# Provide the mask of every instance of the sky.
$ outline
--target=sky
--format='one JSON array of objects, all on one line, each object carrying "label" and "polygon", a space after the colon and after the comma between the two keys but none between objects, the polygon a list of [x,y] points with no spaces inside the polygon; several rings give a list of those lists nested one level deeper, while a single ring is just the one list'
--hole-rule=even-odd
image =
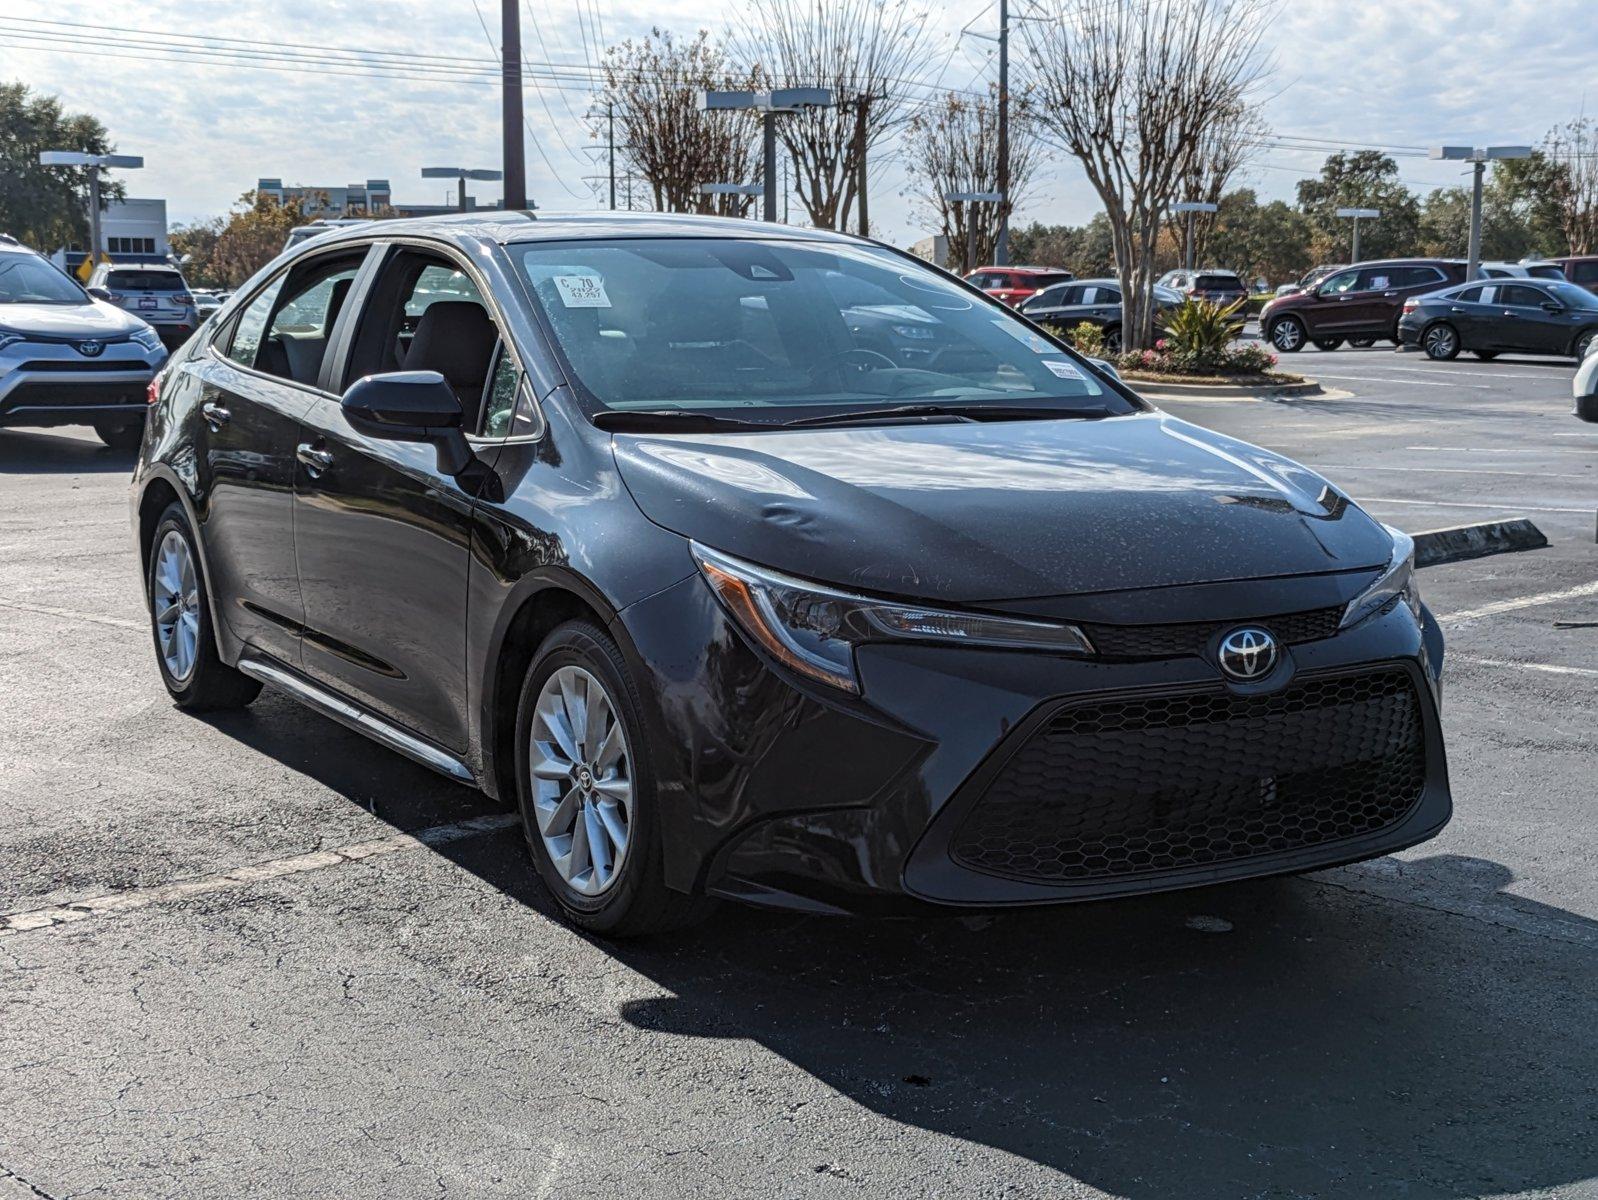
[{"label": "sky", "polygon": [[[397,201],[444,203],[452,182],[420,178],[423,166],[500,166],[499,94],[494,71],[499,0],[140,0],[112,7],[101,0],[5,0],[0,5],[0,80],[20,80],[104,121],[120,152],[143,155],[146,168],[124,173],[130,196],[165,197],[173,223],[223,213],[262,176],[318,187],[389,178]],[[1535,144],[1552,127],[1598,104],[1598,0],[1293,0],[1278,7],[1264,41],[1273,67],[1260,93],[1273,138],[1238,179],[1267,198],[1292,199],[1297,179],[1316,174],[1329,148],[1375,146],[1396,154],[1402,180],[1421,192],[1466,181],[1459,163],[1429,162],[1422,154],[1430,144]],[[529,193],[543,209],[602,208],[589,79],[605,45],[661,27],[686,37],[701,27],[723,33],[741,6],[710,0],[523,0],[523,49],[531,74],[527,95]],[[919,94],[982,88],[995,76],[994,43],[976,35],[996,31],[996,8],[986,0],[927,1],[935,54]],[[1064,153],[1045,149],[1031,193],[1022,202],[1016,220],[1083,223],[1100,207],[1078,164]],[[889,153],[872,194],[873,234],[906,246],[931,231]],[[442,76],[440,67],[373,78],[369,67],[344,68],[341,51],[382,51],[439,56],[421,64],[478,60],[465,77]],[[174,34],[235,41],[236,62],[172,61],[151,48],[175,43]],[[260,69],[262,43],[293,50],[313,71]],[[497,199],[497,184],[475,184],[483,201]]]}]

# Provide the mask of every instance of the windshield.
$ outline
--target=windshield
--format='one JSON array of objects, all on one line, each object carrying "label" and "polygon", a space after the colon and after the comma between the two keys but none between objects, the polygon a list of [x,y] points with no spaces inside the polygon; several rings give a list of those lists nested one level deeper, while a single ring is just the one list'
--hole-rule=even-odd
[{"label": "windshield", "polygon": [[876,247],[756,240],[671,238],[513,245],[574,378],[592,399],[609,409],[711,411],[743,419],[786,418],[795,409],[845,411],[917,402],[1028,405],[1092,398],[1115,414],[1138,410],[1077,359],[1003,309],[941,274]]},{"label": "windshield", "polygon": [[1579,286],[1564,282],[1550,282],[1541,283],[1542,288],[1549,293],[1558,301],[1571,308],[1588,309],[1598,308],[1598,296]]},{"label": "windshield", "polygon": [[78,305],[88,303],[87,296],[73,281],[47,261],[34,255],[17,253],[0,256],[0,303]]}]

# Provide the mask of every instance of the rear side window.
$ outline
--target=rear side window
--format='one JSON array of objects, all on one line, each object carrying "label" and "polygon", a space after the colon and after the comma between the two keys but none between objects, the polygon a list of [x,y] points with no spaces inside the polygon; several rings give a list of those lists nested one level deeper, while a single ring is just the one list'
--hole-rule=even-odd
[{"label": "rear side window", "polygon": [[1566,278],[1564,271],[1555,264],[1542,264],[1533,266],[1527,268],[1529,275],[1535,278],[1554,280],[1562,280]]},{"label": "rear side window", "polygon": [[113,290],[136,291],[182,291],[186,288],[181,276],[175,272],[165,271],[140,271],[123,269],[110,271],[107,276],[107,286]]},{"label": "rear side window", "polygon": [[1212,274],[1198,276],[1195,287],[1205,290],[1245,290],[1241,280],[1236,275]]},{"label": "rear side window", "polygon": [[1423,266],[1396,267],[1392,272],[1395,282],[1392,286],[1422,286],[1434,283],[1441,283],[1445,281],[1444,273],[1433,267]]},{"label": "rear side window", "polygon": [[1479,286],[1469,288],[1450,294],[1449,298],[1457,302],[1470,303],[1480,303],[1482,299],[1483,288]]}]

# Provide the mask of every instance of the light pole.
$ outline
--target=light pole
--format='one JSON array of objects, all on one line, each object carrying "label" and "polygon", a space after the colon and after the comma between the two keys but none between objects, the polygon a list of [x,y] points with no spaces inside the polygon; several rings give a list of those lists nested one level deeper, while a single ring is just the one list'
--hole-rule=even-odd
[{"label": "light pole", "polygon": [[1172,206],[1173,212],[1187,214],[1186,232],[1185,267],[1191,273],[1196,266],[1195,213],[1214,213],[1219,211],[1216,203],[1189,201],[1176,203]]},{"label": "light pole", "polygon": [[700,109],[704,111],[757,111],[762,115],[763,135],[763,183],[764,187],[763,220],[777,222],[776,117],[779,113],[794,112],[807,107],[831,107],[834,102],[832,90],[819,87],[796,87],[774,90],[766,93],[734,90],[707,90],[701,93]]},{"label": "light pole", "polygon": [[421,178],[453,178],[458,180],[458,192],[457,207],[460,212],[468,211],[466,180],[497,181],[503,179],[503,173],[497,170],[448,167],[431,167],[421,169]]},{"label": "light pole", "polygon": [[141,156],[118,155],[96,155],[85,152],[66,150],[40,151],[39,162],[47,166],[82,166],[91,168],[88,175],[90,242],[87,259],[91,266],[102,251],[100,215],[100,171],[107,168],[128,169],[142,168],[145,162]]},{"label": "light pole", "polygon": [[520,21],[519,0],[502,0],[501,22],[502,28],[501,54],[502,64],[502,147],[504,186],[503,206],[507,211],[527,208],[523,102],[523,84],[520,39]]},{"label": "light pole", "polygon": [[1356,263],[1360,262],[1359,247],[1359,220],[1364,219],[1374,219],[1380,217],[1380,210],[1372,208],[1340,207],[1335,210],[1335,215],[1340,218],[1351,218],[1353,223],[1352,227],[1351,250],[1351,262]]},{"label": "light pole", "polygon": [[976,266],[976,227],[975,210],[970,206],[980,203],[989,203],[1002,204],[1005,195],[999,191],[983,192],[973,191],[967,192],[951,191],[944,194],[944,201],[954,204],[964,204],[967,228],[966,270],[971,272]]},{"label": "light pole", "polygon": [[1466,161],[1472,163],[1473,181],[1471,215],[1468,245],[1467,280],[1475,279],[1479,274],[1483,185],[1485,166],[1488,160],[1528,158],[1533,150],[1528,146],[1491,146],[1484,148],[1461,146],[1432,147],[1427,154],[1432,160]]}]

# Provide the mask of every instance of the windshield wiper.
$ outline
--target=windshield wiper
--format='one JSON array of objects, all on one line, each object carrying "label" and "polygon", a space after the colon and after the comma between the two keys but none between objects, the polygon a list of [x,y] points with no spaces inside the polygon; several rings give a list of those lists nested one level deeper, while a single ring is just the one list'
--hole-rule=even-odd
[{"label": "windshield wiper", "polygon": [[594,415],[591,422],[601,430],[631,432],[717,432],[767,430],[778,427],[777,423],[741,419],[685,410],[606,410]]},{"label": "windshield wiper", "polygon": [[1103,404],[1069,407],[1053,405],[1020,406],[987,404],[916,404],[836,413],[784,422],[782,428],[812,427],[914,418],[941,418],[971,421],[997,421],[1058,419],[1096,419],[1114,415],[1111,409]]}]

